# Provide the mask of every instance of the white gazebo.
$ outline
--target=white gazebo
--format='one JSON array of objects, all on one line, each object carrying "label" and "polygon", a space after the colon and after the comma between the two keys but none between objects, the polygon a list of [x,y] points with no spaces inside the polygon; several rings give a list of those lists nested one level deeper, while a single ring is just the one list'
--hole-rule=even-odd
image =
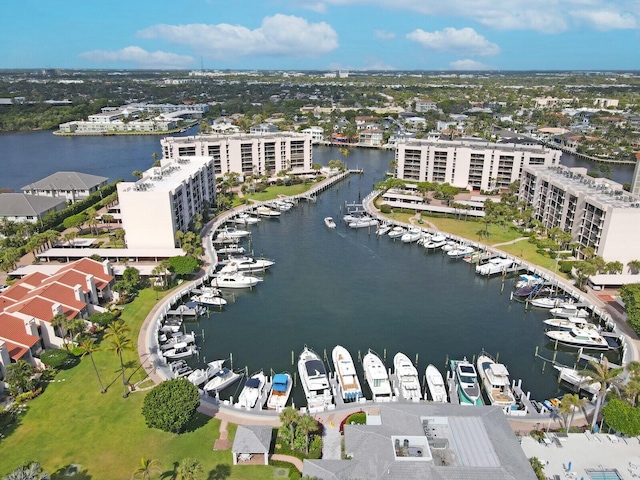
[{"label": "white gazebo", "polygon": [[238,425],[232,448],[233,463],[234,465],[251,460],[257,455],[262,455],[264,460],[264,465],[268,465],[268,458],[271,444],[272,434],[272,428],[268,426],[262,426],[252,425],[246,426]]}]

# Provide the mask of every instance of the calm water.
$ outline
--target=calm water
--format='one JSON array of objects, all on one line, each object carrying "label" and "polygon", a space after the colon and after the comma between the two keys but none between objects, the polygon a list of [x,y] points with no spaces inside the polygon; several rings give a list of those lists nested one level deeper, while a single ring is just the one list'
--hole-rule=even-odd
[{"label": "calm water", "polygon": [[[541,355],[551,359],[553,353],[544,335],[541,321],[548,316],[542,310],[525,311],[522,304],[509,301],[514,279],[481,278],[464,262],[451,260],[439,253],[428,253],[418,245],[407,245],[346,227],[341,219],[345,202],[356,202],[369,193],[375,183],[383,179],[394,153],[385,151],[354,149],[347,160],[348,167],[364,167],[365,175],[354,175],[320,195],[316,204],[302,203],[276,220],[265,220],[253,227],[252,248],[255,255],[274,259],[277,263],[254,290],[236,293],[236,301],[192,328],[197,331],[206,330],[200,361],[228,357],[232,352],[235,368],[247,366],[249,373],[258,370],[295,372],[295,360],[305,344],[330,358],[332,348],[339,343],[348,348],[356,360],[370,348],[385,356],[387,366],[392,367],[393,355],[400,350],[414,360],[418,357],[418,366],[421,375],[429,362],[443,370],[447,358],[472,357],[484,348],[507,365],[513,379],[521,378],[537,400],[555,396],[559,390],[550,365],[542,374],[542,362],[534,359],[535,348],[539,345]],[[0,187],[18,188],[58,170],[75,170],[109,177],[131,179],[131,171],[149,168],[153,152],[160,153],[160,136],[58,138],[47,132],[0,135]],[[335,149],[320,147],[314,150],[314,161],[324,165],[342,155]],[[630,181],[633,168],[614,167],[614,179],[621,182]],[[324,216],[334,216],[339,227],[332,232],[323,225]],[[571,350],[558,354],[558,361],[573,365]],[[299,385],[294,394],[296,405],[304,405],[302,390]],[[563,160],[579,165],[584,161],[563,155]]]}]

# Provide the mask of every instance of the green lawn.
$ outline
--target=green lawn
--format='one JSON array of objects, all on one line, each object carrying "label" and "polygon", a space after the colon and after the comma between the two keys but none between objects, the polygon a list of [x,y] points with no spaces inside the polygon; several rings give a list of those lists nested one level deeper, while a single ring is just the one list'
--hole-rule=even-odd
[{"label": "green lawn", "polygon": [[310,189],[316,182],[309,182],[288,186],[269,186],[265,191],[245,196],[250,199],[258,201],[267,201],[275,199],[282,195],[285,196],[291,196],[303,193]]},{"label": "green lawn", "polygon": [[[231,451],[212,451],[213,443],[219,436],[219,421],[199,414],[186,434],[176,435],[148,428],[141,413],[145,392],[133,392],[125,400],[119,373],[119,361],[112,351],[100,351],[93,355],[108,392],[102,395],[89,357],[83,359],[76,367],[59,373],[41,396],[28,403],[28,410],[18,427],[0,442],[0,477],[28,461],[38,461],[48,473],[59,472],[70,464],[80,464],[87,475],[77,478],[110,479],[129,479],[143,457],[157,459],[163,473],[173,471],[175,464],[188,457],[197,458],[204,466],[205,478],[220,465],[231,466],[231,475],[225,478],[269,479],[273,477],[273,468],[253,466],[232,467]],[[136,340],[142,322],[156,301],[156,293],[145,289],[134,302],[126,306],[122,316],[132,329],[132,338]],[[125,352],[124,358],[127,363],[127,373],[135,382],[144,378],[145,372],[140,366],[136,352]],[[236,428],[229,428],[231,440]],[[61,474],[54,477],[62,479]]]}]

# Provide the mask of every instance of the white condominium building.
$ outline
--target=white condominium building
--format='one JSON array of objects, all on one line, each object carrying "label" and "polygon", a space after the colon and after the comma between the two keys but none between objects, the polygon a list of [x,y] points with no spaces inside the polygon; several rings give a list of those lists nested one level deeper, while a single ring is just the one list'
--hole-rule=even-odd
[{"label": "white condominium building", "polygon": [[187,231],[190,223],[196,214],[204,212],[205,202],[212,205],[215,200],[215,175],[213,169],[213,161],[211,157],[191,156],[163,163],[162,167],[153,167],[145,172],[140,180],[133,182],[120,182],[117,187],[123,227],[125,231],[127,247],[133,249],[171,249],[175,247],[175,235],[178,230]]},{"label": "white condominium building", "polygon": [[608,179],[588,177],[586,168],[548,167],[536,167],[530,166],[524,168],[519,195],[519,199],[534,207],[534,217],[542,222],[548,228],[558,227],[567,232],[571,233],[574,240],[583,247],[594,247],[596,254],[608,261],[620,261],[625,265],[630,261],[640,259],[640,197],[624,191],[621,185]]},{"label": "white condominium building", "polygon": [[446,183],[463,189],[489,191],[498,188],[505,188],[520,178],[523,167],[529,165],[557,165],[563,152],[536,145],[498,144],[480,140],[478,141],[468,139],[451,141],[415,139],[398,139],[396,154],[396,177],[411,182],[429,182]]},{"label": "white condominium building", "polygon": [[260,134],[204,135],[180,137],[166,137],[161,140],[164,159],[174,159],[195,156],[212,156],[215,175],[219,176],[232,172],[244,175],[263,175],[272,176],[283,170],[291,169],[292,174],[312,172],[312,139],[311,135],[292,132],[277,132],[270,134]]}]

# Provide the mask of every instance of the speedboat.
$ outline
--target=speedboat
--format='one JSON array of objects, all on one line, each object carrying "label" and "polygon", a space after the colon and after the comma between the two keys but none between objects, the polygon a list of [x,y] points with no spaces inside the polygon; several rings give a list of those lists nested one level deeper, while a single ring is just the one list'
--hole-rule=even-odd
[{"label": "speedboat", "polygon": [[373,402],[386,402],[391,401],[392,391],[391,386],[385,365],[377,354],[371,350],[369,350],[362,360],[365,377],[373,396]]},{"label": "speedboat", "polygon": [[268,206],[263,205],[256,208],[256,214],[261,217],[274,218],[281,216],[281,212],[268,207]]},{"label": "speedboat", "polygon": [[238,215],[235,220],[237,224],[251,225],[256,224],[261,221],[260,220],[260,219],[249,214],[245,212],[243,212]]},{"label": "speedboat", "polygon": [[227,301],[223,298],[220,290],[216,288],[210,287],[202,287],[200,295],[192,296],[192,300],[197,302],[202,305],[209,306],[217,306],[221,307],[227,304]]},{"label": "speedboat", "polygon": [[[426,369],[425,373],[428,390],[433,402],[448,403],[447,394],[443,377],[440,371],[433,365],[429,364]],[[425,400],[427,397],[426,392],[425,394]]]},{"label": "speedboat", "polygon": [[585,309],[580,308],[574,304],[568,304],[561,307],[551,309],[550,312],[553,316],[566,318],[569,317],[579,317],[586,318],[589,316],[589,312]]},{"label": "speedboat", "polygon": [[466,245],[458,245],[458,246],[446,252],[449,258],[458,259],[470,254],[474,252],[474,248],[470,246]]},{"label": "speedboat", "polygon": [[206,368],[202,368],[194,370],[186,377],[193,385],[199,386],[205,383],[217,373],[221,369],[223,365],[225,360],[216,360],[207,364]]},{"label": "speedboat", "polygon": [[392,227],[388,224],[386,223],[381,223],[383,224],[379,224],[378,228],[376,230],[376,235],[381,236],[386,234],[390,231]]},{"label": "speedboat", "polygon": [[468,361],[466,357],[461,360],[450,360],[450,367],[457,389],[459,400],[461,405],[483,405],[480,388],[478,381],[476,369],[472,363]]},{"label": "speedboat", "polygon": [[601,382],[594,382],[592,378],[588,375],[586,375],[575,369],[558,365],[554,365],[554,367],[559,373],[559,379],[571,385],[578,390],[583,390],[593,395],[598,394],[601,388]]},{"label": "speedboat", "polygon": [[609,344],[605,338],[597,332],[597,330],[574,327],[570,330],[551,330],[544,333],[553,341],[571,347],[588,349],[593,350],[607,350],[611,348]]},{"label": "speedboat", "polygon": [[312,350],[305,346],[304,351],[300,354],[298,362],[298,370],[300,378],[307,401],[307,406],[310,411],[316,411],[323,410],[333,404],[333,397],[331,389],[324,364],[318,355]]},{"label": "speedboat", "polygon": [[191,357],[196,351],[196,346],[193,344],[189,344],[182,342],[175,344],[173,348],[163,351],[162,355],[168,360],[178,359]]},{"label": "speedboat", "polygon": [[349,352],[344,347],[337,345],[332,352],[332,359],[340,391],[344,402],[350,402],[357,401],[363,397],[361,386],[355,367],[353,360]]},{"label": "speedboat", "polygon": [[441,248],[446,244],[447,240],[447,238],[443,235],[435,234],[437,235],[432,235],[429,241],[423,243],[424,248],[429,249],[434,249]]},{"label": "speedboat", "polygon": [[400,238],[403,243],[412,243],[417,241],[421,238],[423,233],[422,229],[415,227],[410,227]]},{"label": "speedboat", "polygon": [[566,319],[562,318],[552,318],[544,320],[543,323],[548,326],[557,329],[564,330],[568,331],[575,327],[586,329],[597,329],[599,328],[595,325],[587,322],[586,319],[577,317],[570,317]]},{"label": "speedboat", "polygon": [[406,355],[398,351],[394,357],[393,361],[394,365],[394,374],[398,380],[402,397],[406,400],[410,400],[416,402],[422,400],[421,388],[417,369]]},{"label": "speedboat", "polygon": [[527,286],[535,285],[545,282],[542,278],[537,275],[529,274],[521,274],[518,281],[516,282],[515,287],[516,289],[521,288]]},{"label": "speedboat", "polygon": [[291,375],[287,372],[275,374],[273,377],[272,385],[266,405],[268,409],[281,411],[285,407],[291,392],[293,383]]},{"label": "speedboat", "polygon": [[271,207],[277,210],[282,211],[286,211],[290,210],[293,206],[293,204],[282,200],[275,200],[271,203]]},{"label": "speedboat", "polygon": [[335,229],[336,228],[336,224],[332,217],[325,217],[324,220],[325,225],[329,228],[331,229]]},{"label": "speedboat", "polygon": [[217,240],[240,239],[249,236],[252,232],[245,230],[240,230],[233,227],[226,227],[219,232],[216,238]]},{"label": "speedboat", "polygon": [[356,209],[357,210],[352,210],[347,213],[347,214],[342,217],[344,221],[347,225],[353,222],[355,222],[362,218],[365,214],[364,210]]},{"label": "speedboat", "polygon": [[510,407],[516,404],[515,397],[511,389],[508,370],[504,364],[498,363],[489,355],[482,351],[477,360],[477,370],[482,381],[484,389],[491,404],[502,407]]},{"label": "speedboat", "polygon": [[378,220],[372,217],[364,215],[362,217],[354,221],[348,223],[348,226],[353,229],[370,227],[378,225]]},{"label": "speedboat", "polygon": [[274,261],[262,258],[257,259],[250,256],[231,256],[222,263],[227,265],[232,263],[236,265],[238,271],[243,272],[258,272],[263,271],[269,268],[275,264]]},{"label": "speedboat", "polygon": [[237,373],[225,367],[216,372],[213,376],[205,385],[203,388],[204,391],[210,394],[221,391],[228,387],[235,382],[240,379],[240,374]]},{"label": "speedboat", "polygon": [[389,238],[395,239],[396,238],[400,238],[406,233],[406,229],[400,226],[396,226],[392,228],[391,229],[388,233]]},{"label": "speedboat", "polygon": [[476,266],[476,273],[487,276],[506,272],[513,264],[513,260],[507,258],[497,257],[489,260],[486,263]]},{"label": "speedboat", "polygon": [[231,246],[227,246],[220,248],[216,248],[216,253],[223,254],[244,254],[245,252],[245,248],[241,246],[237,245],[229,245]]},{"label": "speedboat", "polygon": [[191,367],[187,363],[185,360],[180,359],[174,362],[170,363],[170,368],[175,378],[181,378],[190,375],[193,371]]},{"label": "speedboat", "polygon": [[159,347],[161,351],[166,351],[174,348],[176,344],[182,343],[191,344],[195,343],[195,334],[192,332],[189,334],[178,332],[175,335],[167,339],[165,334],[159,338],[165,338],[165,342],[161,343]]},{"label": "speedboat", "polygon": [[211,280],[211,285],[215,287],[228,288],[251,288],[263,280],[254,276],[246,275],[238,270],[237,265],[231,262],[231,264],[224,266],[222,270],[215,276]]},{"label": "speedboat", "polygon": [[266,384],[266,377],[262,370],[249,378],[246,382],[239,396],[235,406],[242,408],[251,409],[255,407],[263,391]]},{"label": "speedboat", "polygon": [[532,306],[540,308],[545,308],[549,309],[558,308],[562,308],[562,305],[565,304],[565,299],[553,296],[543,296],[541,297],[536,297],[530,300],[529,303]]}]

